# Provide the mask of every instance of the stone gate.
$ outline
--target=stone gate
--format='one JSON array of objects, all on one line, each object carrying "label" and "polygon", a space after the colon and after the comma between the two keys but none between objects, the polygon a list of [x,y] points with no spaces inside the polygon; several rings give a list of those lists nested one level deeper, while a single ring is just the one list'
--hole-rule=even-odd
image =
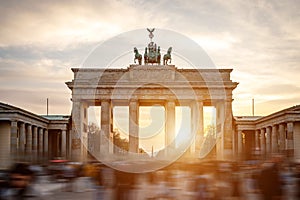
[{"label": "stone gate", "polygon": [[113,118],[112,109],[115,106],[129,106],[129,152],[138,154],[139,144],[139,106],[162,105],[165,109],[165,145],[167,150],[165,155],[172,154],[172,151],[177,151],[174,144],[175,132],[175,106],[189,106],[191,110],[191,126],[192,136],[190,146],[195,157],[199,156],[201,145],[203,142],[203,106],[214,106],[216,109],[216,130],[218,137],[216,147],[216,155],[218,159],[225,159],[231,158],[235,150],[233,143],[235,139],[234,137],[232,109],[232,92],[236,87],[238,83],[234,82],[230,79],[230,74],[233,69],[179,69],[173,65],[130,65],[129,67],[116,69],[86,68],[72,68],[74,75],[74,79],[70,82],[65,82],[72,92],[72,126],[71,149],[71,160],[85,160],[87,153],[88,116],[87,112],[88,106],[101,106],[101,127],[100,150],[99,155],[109,155],[113,154],[112,127]]}]

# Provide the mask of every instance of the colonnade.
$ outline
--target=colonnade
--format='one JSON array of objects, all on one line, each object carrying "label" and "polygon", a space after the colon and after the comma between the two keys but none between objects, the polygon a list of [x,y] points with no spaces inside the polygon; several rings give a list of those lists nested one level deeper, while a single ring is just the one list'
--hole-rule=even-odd
[{"label": "colonnade", "polygon": [[[270,156],[273,154],[281,153],[285,153],[289,155],[289,156],[293,156],[294,152],[294,144],[296,141],[297,134],[294,129],[295,122],[285,122],[283,123],[275,124],[263,126],[256,125],[257,128],[254,130],[254,142],[253,149],[259,150],[262,156]],[[243,140],[243,130],[238,130],[237,134],[238,134],[238,152],[240,155],[245,147]]]},{"label": "colonnade", "polygon": [[40,127],[32,124],[26,123],[19,121],[11,121],[10,147],[11,151],[13,155],[26,156],[31,156],[31,155],[35,157],[40,156],[44,156],[48,155],[48,130],[44,127]]},{"label": "colonnade", "polygon": [[[105,155],[114,153],[113,130],[113,106],[128,106],[129,110],[129,152],[134,153],[139,153],[139,107],[142,106],[163,105],[165,109],[165,148],[167,147],[168,151],[172,151],[176,148],[175,143],[175,124],[176,122],[175,109],[178,103],[177,101],[172,99],[164,100],[157,100],[145,101],[138,99],[130,99],[129,101],[117,102],[109,99],[105,99],[100,101],[98,99],[97,105],[101,107],[101,116],[100,127],[101,131],[99,145],[100,143],[100,153]],[[72,129],[77,132],[72,134],[72,154],[73,159],[76,159],[76,155],[84,159],[84,150],[88,145],[87,137],[88,131],[87,127],[88,125],[88,116],[87,111],[89,106],[96,104],[91,102],[82,100],[73,100],[73,104],[72,119],[73,117]],[[200,151],[204,136],[204,125],[203,112],[204,102],[200,100],[196,101],[195,100],[186,102],[182,106],[189,106],[191,111],[191,131],[194,135],[194,138],[191,138],[192,143],[190,147],[190,152],[196,156],[200,156]],[[232,118],[232,109],[227,109],[226,102],[228,101],[219,101],[213,104],[216,108],[217,114],[216,118],[217,122],[216,132],[221,133],[221,145],[217,147],[219,155],[223,156],[223,148],[227,145],[228,149],[228,144],[226,144],[225,134],[232,131],[232,126],[226,126],[224,118],[227,116]],[[230,125],[232,124],[232,119],[229,119]],[[77,134],[80,129],[81,133]],[[168,154],[172,152],[164,152]]]},{"label": "colonnade", "polygon": [[[32,161],[36,161],[44,159],[48,159],[49,151],[48,131],[49,131],[47,127],[23,122],[15,120],[10,122],[10,146],[11,154],[14,158],[19,160],[22,159],[28,159]],[[67,137],[66,130],[60,130],[61,138],[60,146],[61,152],[61,156],[65,158],[67,149],[66,150]]]}]

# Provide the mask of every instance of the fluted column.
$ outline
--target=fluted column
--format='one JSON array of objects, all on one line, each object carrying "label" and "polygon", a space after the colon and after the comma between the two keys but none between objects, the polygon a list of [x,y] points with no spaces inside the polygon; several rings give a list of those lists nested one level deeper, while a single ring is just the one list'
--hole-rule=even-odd
[{"label": "fluted column", "polygon": [[261,154],[264,155],[266,151],[266,145],[265,141],[266,141],[265,133],[265,129],[263,127],[260,132],[261,132],[260,135],[260,140]]},{"label": "fluted column", "polygon": [[196,134],[196,151],[199,152],[200,150],[201,145],[203,144],[204,130],[204,125],[203,108],[203,102],[201,101],[196,103],[198,104],[198,118],[196,118],[197,122],[196,120],[198,126]]},{"label": "fluted column", "polygon": [[255,130],[255,149],[259,149],[260,145],[260,140],[259,133],[260,135],[260,130],[256,129],[258,130]]},{"label": "fluted column", "polygon": [[271,139],[272,137],[272,143],[271,141],[272,147],[272,151],[273,153],[277,153],[278,151],[278,134],[277,127],[278,126],[274,125],[272,127],[272,135]]},{"label": "fluted column", "polygon": [[18,130],[18,122],[16,121],[11,121],[10,136],[10,149],[11,155],[14,159],[17,155],[18,147],[18,136],[17,138]]},{"label": "fluted column", "polygon": [[100,137],[101,143],[101,151],[100,149],[101,154],[107,155],[109,152],[109,144],[111,129],[111,121],[110,123],[111,117],[111,104],[109,100],[105,100],[101,102],[101,139]]},{"label": "fluted column", "polygon": [[294,126],[293,122],[288,122],[287,125],[287,145],[286,145],[289,155],[291,156],[293,155],[294,145],[294,140],[293,140],[294,135],[293,130],[294,132]]},{"label": "fluted column", "polygon": [[134,153],[138,153],[139,147],[139,108],[138,101],[136,100],[131,100],[129,103],[129,151]]},{"label": "fluted column", "polygon": [[66,130],[62,130],[61,133],[61,155],[62,157],[66,157]]},{"label": "fluted column", "polygon": [[33,136],[32,140],[33,138],[32,149],[34,157],[35,162],[37,158],[37,154],[38,140],[38,135],[37,128],[35,125],[33,128]]},{"label": "fluted column", "polygon": [[25,147],[26,153],[30,156],[31,156],[32,150],[32,125],[28,124],[27,126],[26,137],[26,143]]},{"label": "fluted column", "polygon": [[26,136],[25,123],[21,123],[20,126],[20,136],[19,141],[20,151],[21,155],[24,155],[25,150]]},{"label": "fluted column", "polygon": [[271,127],[267,127],[266,130],[266,153],[269,155],[271,152],[272,145],[271,142]]},{"label": "fluted column", "polygon": [[72,107],[72,123],[71,144],[72,148],[71,155],[71,160],[76,161],[83,161],[84,159],[83,150],[84,152],[84,147],[82,141],[82,140],[84,133],[84,127],[83,123],[84,119],[84,109],[82,104],[83,103],[76,99],[72,99],[73,102]]},{"label": "fluted column", "polygon": [[44,142],[43,145],[44,156],[47,157],[48,157],[48,131],[46,128],[44,131],[43,138],[44,136],[43,141]]},{"label": "fluted column", "polygon": [[284,124],[279,124],[279,147],[280,151],[284,151],[286,148],[286,139],[285,128]]},{"label": "fluted column", "polygon": [[39,130],[38,137],[38,152],[39,156],[42,156],[43,154],[43,128],[39,128],[38,132]]},{"label": "fluted column", "polygon": [[233,129],[232,122],[233,118],[232,109],[232,98],[225,100],[224,105],[225,118],[224,121],[223,129],[224,136],[223,134],[224,145],[224,149],[223,158],[226,159],[232,159],[233,153],[233,137],[232,138],[233,133]]},{"label": "fluted column", "polygon": [[238,144],[238,154],[241,155],[243,151],[243,142],[242,133],[243,135],[242,130],[238,130],[238,136],[237,134]]},{"label": "fluted column", "polygon": [[175,102],[173,101],[168,101],[165,106],[165,123],[166,121],[165,128],[165,146],[169,148],[175,148],[175,112]]}]

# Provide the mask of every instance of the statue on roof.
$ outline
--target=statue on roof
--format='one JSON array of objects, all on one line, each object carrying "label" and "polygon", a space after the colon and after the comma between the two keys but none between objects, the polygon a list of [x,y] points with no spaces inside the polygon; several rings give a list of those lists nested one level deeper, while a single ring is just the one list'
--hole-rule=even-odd
[{"label": "statue on roof", "polygon": [[152,29],[148,28],[147,29],[149,33],[149,37],[152,43],[152,38],[154,37],[153,33],[155,29],[156,28],[150,28]]},{"label": "statue on roof", "polygon": [[163,63],[164,65],[168,65],[168,62],[169,60],[171,64],[171,57],[172,47],[169,47],[168,52],[167,50],[167,54],[164,55],[163,59]]},{"label": "statue on roof", "polygon": [[137,48],[135,47],[134,46],[135,59],[134,57],[134,62],[135,64],[137,59],[140,66],[142,63],[142,55],[140,54],[139,53]]},{"label": "statue on roof", "polygon": [[160,47],[157,48],[156,42],[155,44],[152,40],[152,39],[154,36],[153,31],[154,33],[155,28],[149,29],[151,28],[147,28],[147,29],[149,33],[150,42],[145,50],[144,59],[144,64],[146,65],[150,63],[152,64],[156,63],[160,65],[161,61],[160,62],[161,58],[160,51]]},{"label": "statue on roof", "polygon": [[[155,28],[147,28],[147,30],[149,33],[150,42],[146,48],[145,49],[144,55],[142,56],[138,51],[136,47],[134,49],[135,56],[134,60],[135,64],[137,59],[140,66],[142,62],[142,58],[144,57],[144,63],[145,65],[152,64],[156,64],[160,65],[161,63],[161,59],[160,46],[157,46],[152,40],[154,36],[153,32],[155,31]],[[164,55],[163,60],[163,64],[166,65],[167,65],[169,60],[171,63],[171,55],[172,47],[170,47],[167,52],[168,53]]]}]

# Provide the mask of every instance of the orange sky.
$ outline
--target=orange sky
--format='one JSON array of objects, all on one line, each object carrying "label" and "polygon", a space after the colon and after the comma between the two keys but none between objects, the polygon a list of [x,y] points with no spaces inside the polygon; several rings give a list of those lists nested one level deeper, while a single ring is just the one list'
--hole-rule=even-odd
[{"label": "orange sky", "polygon": [[[71,67],[79,67],[88,53],[100,43],[121,33],[139,28],[154,27],[171,30],[182,34],[195,41],[206,51],[217,67],[222,68],[233,68],[232,80],[240,83],[234,91],[233,115],[251,115],[251,99],[255,98],[255,115],[266,115],[284,108],[299,104],[300,96],[299,84],[300,64],[300,19],[299,14],[300,4],[296,1],[269,1],[259,0],[247,2],[241,1],[208,1],[204,2],[174,1],[165,0],[157,2],[149,1],[79,1],[73,2],[65,1],[25,1],[1,1],[0,8],[1,15],[0,22],[0,101],[8,103],[39,114],[46,114],[46,98],[50,99],[50,114],[70,114],[71,106],[70,98],[71,94],[64,82],[72,80]],[[133,62],[131,58],[123,67],[127,66]]]}]

